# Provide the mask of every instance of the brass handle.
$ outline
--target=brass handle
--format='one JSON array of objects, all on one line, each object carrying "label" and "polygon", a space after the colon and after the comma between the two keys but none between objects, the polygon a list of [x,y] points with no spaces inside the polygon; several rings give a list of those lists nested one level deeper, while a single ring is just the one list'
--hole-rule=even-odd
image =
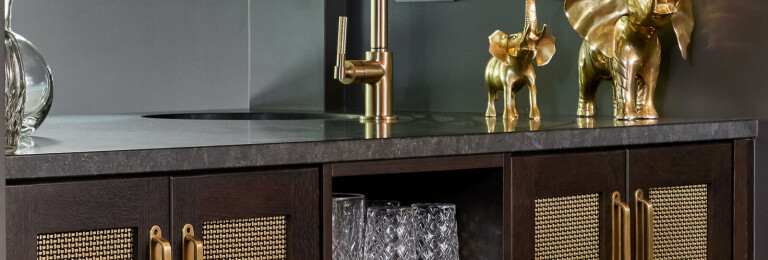
[{"label": "brass handle", "polygon": [[171,247],[169,242],[165,239],[162,236],[161,230],[159,226],[153,226],[150,231],[149,248],[149,252],[150,260],[171,260]]},{"label": "brass handle", "polygon": [[194,230],[192,224],[186,224],[182,230],[182,239],[183,243],[182,258],[184,260],[203,260],[203,244],[202,239],[194,235]]},{"label": "brass handle", "polygon": [[644,194],[642,189],[635,190],[635,239],[636,245],[635,249],[636,255],[635,260],[649,260],[653,259],[653,217],[654,211],[651,202],[644,198]]},{"label": "brass handle", "polygon": [[347,21],[347,17],[341,15],[339,18],[338,32],[337,47],[337,56],[336,65],[334,68],[334,79],[343,80],[346,78],[345,64],[346,60],[345,56],[346,48]]},{"label": "brass handle", "polygon": [[611,208],[612,224],[612,260],[630,260],[630,227],[629,229],[630,221],[630,211],[629,206],[621,201],[621,197],[620,192],[616,191],[612,193],[612,204]]}]

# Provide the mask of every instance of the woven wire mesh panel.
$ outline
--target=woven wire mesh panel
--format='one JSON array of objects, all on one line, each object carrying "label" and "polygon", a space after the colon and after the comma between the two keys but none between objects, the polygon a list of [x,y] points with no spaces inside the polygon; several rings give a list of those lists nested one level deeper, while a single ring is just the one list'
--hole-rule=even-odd
[{"label": "woven wire mesh panel", "polygon": [[287,218],[284,216],[274,216],[270,217],[206,222],[203,225],[203,258],[209,260],[244,260],[287,259]]},{"label": "woven wire mesh panel", "polygon": [[535,200],[535,260],[559,260],[564,259],[595,260],[599,259],[599,223],[600,219],[599,194],[580,195],[539,199]]},{"label": "woven wire mesh panel", "polygon": [[45,234],[37,235],[36,247],[37,253],[36,260],[48,260],[93,259],[126,260],[134,259],[135,250],[135,230],[131,228],[122,228],[118,229],[98,230],[89,231]]},{"label": "woven wire mesh panel", "polygon": [[708,185],[699,185],[657,188],[650,188],[648,196],[654,208],[654,251],[654,258],[660,260],[683,259],[689,260],[707,259],[707,221],[708,211],[707,207],[708,193]]}]

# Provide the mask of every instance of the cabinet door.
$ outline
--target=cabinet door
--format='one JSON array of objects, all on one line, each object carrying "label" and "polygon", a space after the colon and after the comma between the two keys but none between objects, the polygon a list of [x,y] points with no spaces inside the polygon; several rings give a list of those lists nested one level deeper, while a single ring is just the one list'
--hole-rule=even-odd
[{"label": "cabinet door", "polygon": [[166,238],[169,232],[168,205],[168,178],[144,178],[137,179],[89,181],[11,186],[6,187],[8,201],[7,208],[8,238],[8,259],[147,259],[149,231],[154,224],[160,226]]},{"label": "cabinet door", "polygon": [[513,256],[505,259],[611,259],[611,196],[614,191],[625,192],[625,151],[614,151],[516,157],[512,157],[512,239],[512,251],[507,253]]},{"label": "cabinet door", "polygon": [[182,237],[182,228],[187,224],[191,224],[196,235],[202,239],[205,259],[282,259],[319,259],[320,248],[319,219],[320,212],[319,171],[315,168],[305,169],[209,175],[171,178],[172,202],[172,235],[169,235],[175,250],[176,259],[181,259]]},{"label": "cabinet door", "polygon": [[633,192],[637,189],[643,189],[654,208],[654,242],[653,252],[656,259],[731,259],[732,225],[733,177],[732,172],[733,154],[731,142],[711,144],[629,149],[629,191]]}]

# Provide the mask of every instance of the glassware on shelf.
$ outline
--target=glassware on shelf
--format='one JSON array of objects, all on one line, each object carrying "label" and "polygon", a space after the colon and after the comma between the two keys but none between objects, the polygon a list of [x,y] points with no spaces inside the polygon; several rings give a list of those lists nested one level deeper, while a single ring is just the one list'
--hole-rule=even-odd
[{"label": "glassware on shelf", "polygon": [[365,198],[363,194],[340,193],[332,193],[332,260],[358,260],[362,259],[363,253],[364,217],[365,217]]},{"label": "glassware on shelf", "polygon": [[7,53],[6,68],[6,119],[9,124],[8,128],[13,134],[17,133],[22,136],[27,136],[34,132],[42,124],[50,110],[53,97],[53,82],[49,66],[38,49],[27,39],[11,30],[12,0],[5,0],[5,44]]},{"label": "glassware on shelf", "polygon": [[365,252],[364,260],[411,260],[416,259],[415,242],[414,218],[413,209],[409,207],[385,206],[374,206],[367,208],[366,219]]},{"label": "glassware on shelf", "polygon": [[418,203],[412,205],[414,212],[414,218],[416,234],[416,252],[420,260],[422,259],[459,260],[459,252],[457,226],[456,217],[456,208],[454,204],[442,203]]},{"label": "glassware on shelf", "polygon": [[400,202],[395,200],[366,200],[365,205],[366,203],[366,208],[371,207],[382,207],[387,206],[394,207],[398,207],[400,206]]}]

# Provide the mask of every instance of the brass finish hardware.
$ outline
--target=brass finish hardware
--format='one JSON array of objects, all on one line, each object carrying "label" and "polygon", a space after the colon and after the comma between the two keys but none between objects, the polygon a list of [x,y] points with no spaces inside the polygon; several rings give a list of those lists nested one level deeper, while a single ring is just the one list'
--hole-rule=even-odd
[{"label": "brass finish hardware", "polygon": [[621,194],[616,190],[612,195],[612,204],[611,208],[612,222],[612,233],[611,237],[612,247],[612,260],[630,260],[630,253],[631,255],[630,246],[630,211],[629,206],[621,201]]},{"label": "brass finish hardware", "polygon": [[530,112],[529,119],[537,120],[541,118],[537,103],[537,90],[535,80],[536,76],[533,65],[534,58],[539,66],[547,65],[555,53],[555,37],[548,33],[546,24],[539,32],[536,15],[535,0],[526,0],[526,23],[523,31],[509,35],[500,30],[495,31],[489,38],[489,51],[493,56],[487,64],[485,74],[485,83],[488,89],[488,104],[485,117],[496,117],[495,102],[498,98],[498,92],[504,93],[504,106],[503,119],[514,119],[518,117],[518,112],[515,105],[515,94],[525,86],[529,87]]},{"label": "brass finish hardware", "polygon": [[347,17],[339,17],[336,67],[334,67],[334,78],[346,85],[351,84],[365,83],[365,115],[361,117],[362,120],[393,121],[397,118],[392,112],[391,98],[392,84],[392,53],[388,51],[388,5],[386,0],[371,0],[371,50],[367,52],[365,60],[346,60],[346,47]]},{"label": "brass finish hardware", "polygon": [[385,121],[377,121],[361,120],[363,124],[365,124],[365,139],[371,139],[390,138],[392,130],[392,123]]},{"label": "brass finish hardware", "polygon": [[153,226],[150,231],[149,248],[149,260],[171,260],[171,247],[169,242],[165,239],[162,236],[161,230],[159,226]]},{"label": "brass finish hardware", "polygon": [[653,216],[654,214],[653,207],[650,201],[646,200],[642,188],[635,191],[635,238],[635,260],[650,260],[654,259],[653,254]]},{"label": "brass finish hardware", "polygon": [[667,23],[672,23],[683,58],[687,57],[687,50],[694,24],[691,0],[566,0],[564,6],[566,15],[571,25],[584,39],[581,46],[578,60],[579,70],[579,97],[577,115],[582,116],[594,116],[596,112],[595,107],[596,90],[601,80],[612,80],[613,84],[614,118],[621,120],[632,120],[637,118],[650,119],[659,118],[653,100],[657,83],[662,50],[659,41],[659,32]]},{"label": "brass finish hardware", "polygon": [[203,260],[203,242],[201,238],[195,236],[193,226],[190,224],[186,224],[182,230],[182,260]]}]

